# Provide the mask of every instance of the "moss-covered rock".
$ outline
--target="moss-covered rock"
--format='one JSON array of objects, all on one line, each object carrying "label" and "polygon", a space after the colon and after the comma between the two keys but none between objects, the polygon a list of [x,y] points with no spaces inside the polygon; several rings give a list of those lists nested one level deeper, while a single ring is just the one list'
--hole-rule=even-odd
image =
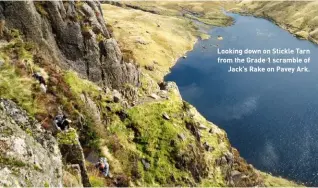
[{"label": "moss-covered rock", "polygon": [[81,170],[79,165],[66,165],[63,170],[63,186],[66,187],[83,187],[81,174]]},{"label": "moss-covered rock", "polygon": [[60,149],[63,157],[63,161],[65,165],[70,164],[75,164],[79,165],[81,174],[82,182],[82,184],[86,187],[92,186],[91,185],[88,177],[87,170],[85,164],[85,159],[83,150],[81,145],[79,141],[78,135],[75,129],[71,128],[70,129],[58,133],[57,135],[59,146]]},{"label": "moss-covered rock", "polygon": [[56,140],[47,132],[42,129],[39,123],[30,118],[26,112],[21,109],[14,103],[8,100],[0,99],[0,177],[0,186],[5,186],[42,187],[46,183],[50,186],[62,186],[62,164],[61,155]]}]

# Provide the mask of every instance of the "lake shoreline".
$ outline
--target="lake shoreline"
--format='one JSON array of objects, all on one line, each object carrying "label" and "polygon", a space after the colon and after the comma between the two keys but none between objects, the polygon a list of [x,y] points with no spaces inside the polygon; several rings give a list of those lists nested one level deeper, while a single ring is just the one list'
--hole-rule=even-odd
[{"label": "lake shoreline", "polygon": [[[302,40],[306,40],[310,41],[315,44],[318,44],[317,30],[310,29],[309,25],[313,25],[316,23],[313,19],[315,14],[313,13],[311,20],[305,19],[305,17],[311,15],[306,15],[306,11],[300,11],[302,8],[308,12],[312,12],[312,11],[317,4],[309,2],[303,4],[299,4],[299,2],[281,2],[277,4],[272,4],[272,2],[268,2],[262,5],[254,2],[248,2],[243,1],[237,4],[237,7],[229,10],[234,13],[238,13],[242,15],[252,16],[258,18],[262,18],[270,21],[276,25],[289,32],[294,36]],[[300,5],[299,9],[293,10],[295,9],[288,9],[290,10],[285,12],[294,12],[294,14],[288,14],[281,10],[283,9],[278,9],[279,5],[284,7],[292,5],[294,3],[295,6]],[[301,20],[299,23],[293,21],[298,19]],[[292,16],[297,14],[297,18]]]},{"label": "lake shoreline", "polygon": [[[168,71],[164,71],[162,78],[162,80],[164,76],[170,73],[170,68],[172,68],[179,63],[176,63],[184,56],[193,51],[194,47],[201,41],[197,35],[193,43],[190,42],[193,40],[189,41],[188,39],[187,43],[191,45],[191,48],[183,51],[180,55],[176,56],[171,60],[169,62],[168,67],[169,67]],[[295,186],[298,185],[293,182],[282,178],[277,178],[272,176],[268,174],[264,175],[266,173],[264,173],[260,176],[264,177],[265,186],[266,184],[270,182],[277,186],[284,185]],[[115,37],[119,42],[122,41],[123,37],[127,37],[127,35],[129,36],[128,32],[121,35],[116,36],[116,31],[120,30],[123,28],[118,28],[118,30],[116,27],[123,27],[125,25],[119,25],[121,26],[117,26],[114,28]],[[145,70],[141,71],[146,74],[155,74],[153,71]],[[160,64],[155,64],[155,70],[157,66],[163,66]],[[160,28],[158,25],[158,28],[162,29],[162,24],[160,24]],[[115,23],[116,25],[116,21],[112,21],[109,23]],[[110,20],[110,18],[105,17],[106,20]],[[143,56],[147,56],[149,54],[142,54]],[[147,42],[143,45],[146,46],[148,45]],[[170,19],[174,19],[173,15]],[[140,59],[137,58],[137,61],[142,59],[138,58]],[[129,11],[130,11],[130,9],[126,10]],[[132,51],[135,49],[131,49]],[[185,57],[186,59],[189,57]],[[149,13],[149,11],[146,12]],[[159,77],[161,77],[160,74]],[[167,65],[162,65],[165,66]]]},{"label": "lake shoreline", "polygon": [[[202,50],[201,46],[212,46],[213,42],[215,42],[214,40],[206,43],[204,41],[200,44],[201,41],[197,44],[196,49],[189,54],[187,59],[183,59],[178,63],[182,63],[175,66],[175,69],[181,70],[174,73],[175,74],[174,79],[168,79],[169,81],[173,81],[177,83],[177,84],[181,90],[180,92],[183,93],[183,97],[199,109],[200,113],[205,114],[205,118],[206,116],[210,121],[218,123],[216,124],[218,125],[222,125],[221,128],[224,129],[224,125],[218,121],[214,120],[216,119],[210,119],[212,118],[207,115],[207,112],[202,111],[202,102],[194,102],[194,100],[200,100],[196,98],[195,99],[191,101],[190,99],[185,96],[185,91],[182,91],[182,88],[193,88],[189,86],[191,85],[186,85],[187,82],[192,83],[195,87],[195,91],[197,91],[199,96],[200,96],[200,91],[205,92],[206,88],[202,88],[201,87],[194,79],[192,82],[184,76],[181,75],[183,74],[188,75],[192,72],[195,73],[194,76],[195,78],[195,75],[199,76],[204,74],[205,71],[203,71],[202,70],[205,70],[211,74],[215,72],[211,68],[204,68],[204,66],[210,62],[211,62],[211,59],[204,58],[200,59],[199,56],[205,56],[199,54],[204,53],[206,57],[212,57],[208,54],[212,52],[207,51],[207,52],[201,52]],[[266,19],[252,16],[251,17],[261,20],[263,20],[261,23],[266,22],[271,25],[272,25],[270,28],[268,32],[272,31],[271,29],[280,30],[280,33],[284,34],[284,36],[289,36],[290,41],[294,37],[288,32],[286,32],[279,27],[276,27],[273,23]],[[292,49],[285,45],[286,46],[281,46],[284,47],[274,52],[281,55],[292,55],[297,54],[296,50],[292,52]],[[222,35],[222,33],[219,33],[216,31],[225,29],[228,27],[224,27],[226,28],[214,28],[209,32],[212,33],[218,34]],[[232,37],[230,36],[223,35],[225,39],[221,42],[227,43],[227,41],[231,40]],[[281,72],[283,70],[284,73],[289,71],[285,71],[285,68],[281,67],[278,67],[277,72]],[[203,78],[198,78],[199,81],[200,79],[200,83],[208,83],[208,81]],[[246,17],[246,15],[236,14],[234,14],[240,17]],[[247,102],[246,105],[250,105],[254,104],[254,102]],[[250,19],[246,18],[244,22],[247,26],[246,21]],[[218,78],[214,78],[214,81],[215,80],[221,77],[218,74]],[[199,65],[196,65],[195,61],[198,61]],[[252,43],[246,43],[247,46],[251,44]],[[180,73],[179,81],[177,78]],[[210,87],[215,88],[212,84]],[[277,174],[281,175],[283,174],[275,173],[277,176]],[[211,95],[210,98],[213,98],[213,95]],[[297,181],[297,178],[292,180]],[[243,83],[242,83],[241,85],[247,85]],[[242,44],[242,40],[241,43],[239,41],[238,43]],[[208,49],[204,49],[204,51],[208,50],[209,48]],[[241,25],[241,22],[237,23]],[[236,34],[234,38],[237,38]],[[217,67],[216,70],[220,70]],[[181,73],[183,69],[184,73]],[[237,81],[240,78],[236,78]],[[254,87],[258,89],[258,86]],[[252,32],[253,29],[249,30]],[[228,129],[226,129],[227,131],[226,132],[228,133]],[[297,40],[298,41],[302,42],[303,41]],[[291,73],[295,71],[291,71],[290,73]],[[212,47],[210,47],[211,49],[212,51]],[[268,48],[272,49],[272,47]],[[231,143],[233,142],[231,139]],[[207,61],[204,63],[202,62]],[[198,71],[200,70],[203,72]],[[222,45],[219,46],[222,47]],[[256,40],[255,38],[254,41]],[[213,55],[216,56],[218,55]],[[210,71],[207,70],[212,70]],[[280,74],[275,74],[278,75]],[[225,81],[228,82],[230,81]],[[182,83],[181,85],[179,84]],[[201,91],[200,88],[202,89]],[[262,125],[265,126],[267,125]],[[285,161],[280,161],[283,162]]]}]

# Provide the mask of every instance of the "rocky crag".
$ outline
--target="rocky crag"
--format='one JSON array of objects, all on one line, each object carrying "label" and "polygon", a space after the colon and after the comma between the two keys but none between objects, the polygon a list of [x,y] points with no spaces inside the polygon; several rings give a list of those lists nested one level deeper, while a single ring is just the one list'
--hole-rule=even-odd
[{"label": "rocky crag", "polygon": [[71,68],[78,72],[90,80],[100,84],[117,88],[126,83],[131,83],[135,85],[138,83],[138,72],[132,64],[124,62],[120,51],[115,41],[111,37],[109,32],[106,27],[106,24],[102,16],[103,14],[100,10],[100,6],[98,2],[76,2],[72,1],[66,2],[59,2],[54,1],[50,2],[1,2],[2,13],[5,18],[7,27],[18,29],[27,39],[37,43],[42,53],[49,54],[50,60],[65,68]]},{"label": "rocky crag", "polygon": [[57,187],[62,185],[62,159],[57,142],[52,135],[43,130],[38,122],[29,117],[27,113],[10,100],[0,99],[0,146],[1,144],[0,153],[0,173],[1,177],[0,184],[2,186],[22,186],[27,187],[34,186],[38,187],[51,186],[55,186]]},{"label": "rocky crag", "polygon": [[[173,83],[157,83],[148,75],[138,70],[138,64],[128,53],[122,53],[116,42],[112,37],[111,28],[103,19],[99,2],[92,1],[46,2],[31,2],[0,2],[0,14],[6,22],[4,36],[0,42],[0,96],[4,99],[0,99],[0,173],[1,177],[0,186],[146,186],[233,186],[296,185],[291,182],[261,173],[241,158],[237,150],[231,147],[225,132],[206,120],[187,102],[182,101],[177,86]],[[61,110],[73,120],[70,131],[57,133],[52,124],[52,119]],[[111,177],[103,178],[94,167],[93,163],[97,161],[99,156],[106,156],[110,163]],[[38,84],[32,77],[33,72],[41,72],[47,81],[47,93],[41,92]]]}]

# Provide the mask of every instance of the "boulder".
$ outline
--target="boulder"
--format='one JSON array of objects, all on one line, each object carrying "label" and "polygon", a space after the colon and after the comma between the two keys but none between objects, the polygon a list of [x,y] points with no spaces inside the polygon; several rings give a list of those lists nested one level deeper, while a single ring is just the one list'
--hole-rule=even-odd
[{"label": "boulder", "polygon": [[183,141],[187,140],[186,139],[186,137],[183,133],[179,133],[181,134],[178,134],[178,138]]},{"label": "boulder", "polygon": [[180,98],[181,101],[182,99],[182,98],[179,91],[178,87],[175,82],[163,82],[159,84],[160,90],[164,90],[168,92],[172,92]]},{"label": "boulder", "polygon": [[115,103],[119,103],[121,101],[122,97],[120,93],[116,90],[113,90],[112,94],[113,96],[113,100]]},{"label": "boulder", "polygon": [[168,99],[169,97],[169,95],[167,91],[165,90],[160,90],[158,93],[158,95],[162,98]]},{"label": "boulder", "polygon": [[206,126],[200,123],[198,126],[198,128],[202,130],[206,130],[208,128]]},{"label": "boulder", "polygon": [[232,164],[234,161],[234,157],[232,153],[228,152],[226,152],[225,156],[229,164]]},{"label": "boulder", "polygon": [[86,108],[89,109],[89,110],[93,117],[96,122],[100,123],[101,121],[101,114],[99,109],[95,102],[89,97],[87,95],[83,95],[83,94],[79,97],[81,97],[81,99],[84,103]]},{"label": "boulder", "polygon": [[159,96],[154,93],[153,93],[149,96],[152,98],[156,100],[160,98]]},{"label": "boulder", "polygon": [[194,122],[186,122],[186,128],[191,131],[192,135],[195,136],[196,139],[199,143],[201,140],[201,134]]},{"label": "boulder", "polygon": [[230,172],[230,178],[229,178],[232,182],[233,180],[234,185],[235,185],[239,184],[242,179],[242,175],[243,177],[242,173],[236,170],[234,170]]},{"label": "boulder", "polygon": [[222,158],[221,156],[220,165],[224,165],[227,164],[227,160],[225,156],[223,156]]},{"label": "boulder", "polygon": [[166,120],[170,120],[170,117],[169,116],[165,111],[162,115],[162,117]]},{"label": "boulder", "polygon": [[154,71],[154,66],[152,65],[147,65],[146,64],[145,69],[150,71]]},{"label": "boulder", "polygon": [[204,149],[209,152],[213,151],[215,148],[211,146],[206,142],[204,142],[203,145]]},{"label": "boulder", "polygon": [[234,177],[241,176],[241,172],[240,172],[236,170],[232,171],[231,172],[231,177]]},{"label": "boulder", "polygon": [[83,187],[81,174],[81,170],[79,165],[77,164],[73,164],[71,165],[66,165],[64,170],[63,171],[63,186],[66,187]]},{"label": "boulder", "polygon": [[146,45],[150,43],[144,39],[145,38],[139,37],[137,38],[136,38],[135,42],[142,45]]},{"label": "boulder", "polygon": [[149,170],[150,168],[150,163],[145,159],[141,159],[141,161],[145,169],[145,170]]}]

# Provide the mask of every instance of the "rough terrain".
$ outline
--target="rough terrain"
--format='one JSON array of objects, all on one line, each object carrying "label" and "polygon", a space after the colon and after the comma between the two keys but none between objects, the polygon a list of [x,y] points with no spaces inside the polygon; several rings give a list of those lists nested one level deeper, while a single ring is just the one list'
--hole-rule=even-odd
[{"label": "rough terrain", "polygon": [[0,182],[0,186],[6,186],[13,187],[17,186],[30,187],[39,187],[52,186],[57,187],[62,185],[62,161],[61,154],[59,150],[57,142],[52,135],[48,134],[45,130],[41,129],[41,125],[28,116],[27,113],[10,100],[0,99],[0,174],[1,178]]},{"label": "rough terrain", "polygon": [[[284,186],[297,185],[292,182],[261,173],[241,158],[238,151],[231,146],[225,132],[199,114],[195,108],[182,99],[175,83],[160,82],[145,69],[139,68],[140,57],[134,57],[123,46],[119,46],[113,36],[123,38],[130,37],[130,33],[122,32],[126,35],[117,35],[110,25],[106,24],[103,17],[107,18],[108,11],[101,12],[100,3],[93,1],[57,2],[0,2],[0,15],[6,18],[5,36],[1,39],[0,52],[0,95],[1,99],[0,114],[1,129],[8,130],[0,132],[1,155],[0,162],[1,186],[109,186]],[[71,128],[66,132],[57,132],[52,125],[52,118],[62,110],[72,121]],[[105,178],[95,169],[94,164],[100,156],[106,156],[110,164],[111,177]],[[40,72],[47,81],[47,94],[40,91],[39,84],[32,77],[33,72]],[[168,63],[172,65],[178,56],[172,56]],[[174,23],[185,23],[173,15]],[[167,35],[173,36],[173,30],[167,30]],[[169,41],[157,39],[156,43]],[[54,167],[44,171],[44,166]],[[158,59],[165,59],[159,55]]]}]

